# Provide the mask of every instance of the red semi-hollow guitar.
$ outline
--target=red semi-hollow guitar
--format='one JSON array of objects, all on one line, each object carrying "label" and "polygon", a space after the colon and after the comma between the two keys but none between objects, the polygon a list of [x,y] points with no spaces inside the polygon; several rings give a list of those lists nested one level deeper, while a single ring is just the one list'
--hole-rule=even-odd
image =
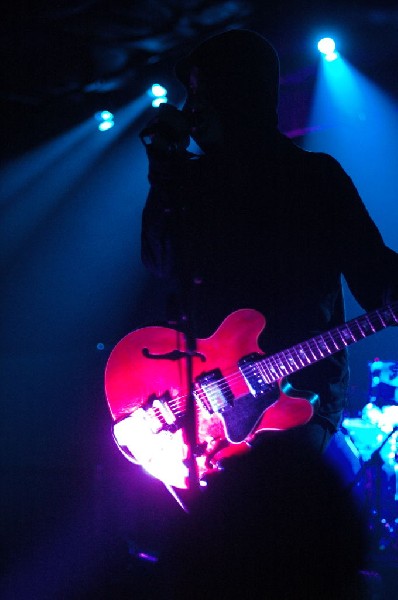
[{"label": "red semi-hollow guitar", "polygon": [[[258,345],[258,339],[265,326],[265,319],[261,313],[252,309],[241,309],[229,315],[210,338],[196,340],[196,351],[192,359],[197,423],[197,436],[196,461],[200,480],[219,469],[220,462],[229,456],[249,449],[251,442],[260,431],[273,429],[283,430],[304,424],[310,420],[318,399],[315,393],[294,390],[288,382],[287,376],[389,326],[398,324],[398,303],[395,302],[269,357],[264,355]],[[168,485],[183,489],[188,487],[187,446],[185,438],[184,421],[188,390],[186,375],[185,335],[175,329],[158,326],[149,326],[132,332],[123,338],[110,353],[105,372],[105,390],[114,425],[115,440],[125,456]]]}]

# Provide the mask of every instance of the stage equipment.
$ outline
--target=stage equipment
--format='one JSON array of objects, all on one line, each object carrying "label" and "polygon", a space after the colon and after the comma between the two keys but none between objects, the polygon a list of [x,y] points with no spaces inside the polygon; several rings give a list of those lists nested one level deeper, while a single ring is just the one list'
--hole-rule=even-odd
[{"label": "stage equipment", "polygon": [[362,463],[361,469],[357,473],[351,485],[360,486],[369,516],[369,523],[380,550],[392,550],[398,553],[398,366],[398,362],[375,360],[368,363],[369,369],[369,402],[363,407],[360,417],[343,419],[343,428],[349,441],[354,444]]},{"label": "stage equipment", "polygon": [[329,61],[329,62],[333,61],[337,59],[339,55],[335,50],[336,46],[335,41],[329,37],[325,37],[319,41],[317,46],[320,53],[324,55],[325,60]]},{"label": "stage equipment", "polygon": [[103,111],[99,111],[95,114],[95,118],[98,122],[98,130],[102,132],[107,130],[113,127],[114,125],[114,114],[107,110],[101,110]]},{"label": "stage equipment", "polygon": [[377,358],[368,364],[369,370],[369,401],[376,406],[394,405],[398,405],[398,362],[388,361],[382,361]]},{"label": "stage equipment", "polygon": [[167,89],[159,83],[154,83],[148,91],[149,96],[152,97],[152,106],[156,108],[160,106],[160,104],[166,103],[168,102],[167,93]]}]

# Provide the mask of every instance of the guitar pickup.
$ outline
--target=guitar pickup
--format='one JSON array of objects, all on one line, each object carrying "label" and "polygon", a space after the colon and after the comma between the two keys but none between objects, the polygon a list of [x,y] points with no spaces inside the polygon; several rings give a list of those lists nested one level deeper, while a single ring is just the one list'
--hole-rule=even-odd
[{"label": "guitar pickup", "polygon": [[196,378],[196,382],[199,387],[198,396],[209,413],[221,413],[234,404],[233,403],[234,397],[230,388],[227,382],[219,369],[216,369],[205,373]]},{"label": "guitar pickup", "polygon": [[265,375],[259,367],[259,362],[262,357],[261,355],[254,353],[244,357],[238,361],[238,366],[242,375],[244,378],[251,394],[256,398],[269,391],[274,386],[265,380]]},{"label": "guitar pickup", "polygon": [[166,430],[174,433],[179,427],[178,419],[174,413],[170,405],[171,396],[167,391],[164,395],[158,397],[154,394],[149,397],[144,407],[147,413],[151,413],[151,416],[155,417],[158,426],[156,428],[156,433],[162,430]]}]

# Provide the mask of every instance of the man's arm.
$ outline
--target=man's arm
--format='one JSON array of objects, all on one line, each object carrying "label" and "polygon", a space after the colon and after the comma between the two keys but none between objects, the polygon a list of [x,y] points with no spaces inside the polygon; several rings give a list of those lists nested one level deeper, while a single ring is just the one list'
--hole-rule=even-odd
[{"label": "man's arm", "polygon": [[340,167],[341,187],[335,213],[335,227],[338,231],[338,238],[340,242],[340,256],[343,274],[352,293],[361,306],[367,311],[378,308],[387,303],[398,299],[398,254],[386,246],[378,229],[368,212],[358,192],[351,179]]}]

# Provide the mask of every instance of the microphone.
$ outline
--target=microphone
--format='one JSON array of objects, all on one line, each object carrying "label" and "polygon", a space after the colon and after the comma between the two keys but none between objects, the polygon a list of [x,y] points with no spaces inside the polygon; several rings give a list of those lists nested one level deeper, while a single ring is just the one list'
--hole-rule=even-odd
[{"label": "microphone", "polygon": [[158,115],[147,124],[147,125],[139,134],[140,139],[145,147],[167,152],[180,151],[186,150],[190,142],[190,136],[191,124],[186,114],[175,107],[165,103],[159,106]]}]

